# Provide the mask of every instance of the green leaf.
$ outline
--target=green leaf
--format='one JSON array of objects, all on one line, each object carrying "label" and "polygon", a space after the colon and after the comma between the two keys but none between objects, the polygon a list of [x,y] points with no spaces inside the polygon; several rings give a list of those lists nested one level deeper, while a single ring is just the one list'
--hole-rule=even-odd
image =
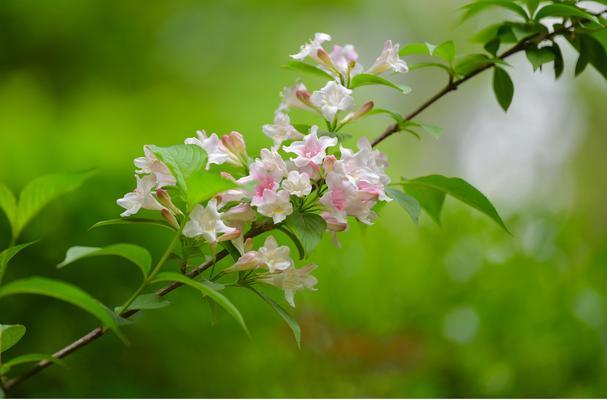
[{"label": "green leaf", "polygon": [[597,18],[591,14],[583,10],[572,5],[560,3],[558,4],[550,4],[543,7],[536,13],[535,18],[538,21],[544,18],[551,17],[566,17],[581,18],[588,19],[595,22],[598,22]]},{"label": "green leaf", "polygon": [[[129,307],[129,310],[151,310],[163,308],[171,304],[170,302],[160,297],[154,293],[150,293],[148,294],[143,294],[137,297]],[[122,305],[114,309],[115,313],[122,311]]]},{"label": "green leaf", "polygon": [[437,225],[441,225],[440,217],[446,196],[444,192],[428,187],[417,185],[408,185],[406,182],[403,186],[406,192],[417,200],[420,205]]},{"label": "green leaf", "polygon": [[88,229],[90,230],[105,226],[118,225],[153,225],[162,227],[170,230],[175,231],[173,227],[167,223],[161,220],[150,219],[142,218],[116,218],[118,219],[113,219],[101,221],[96,223]]},{"label": "green leaf", "polygon": [[248,335],[249,333],[243,318],[239,311],[229,299],[205,283],[199,282],[179,273],[171,272],[163,272],[158,274],[154,280],[154,282],[179,282],[195,289],[212,299],[226,310],[241,326]]},{"label": "green leaf", "polygon": [[207,161],[207,156],[205,151],[199,146],[192,144],[180,144],[167,147],[160,147],[153,145],[149,146],[150,150],[166,165],[175,177],[177,182],[177,186],[181,189],[184,194],[188,193],[187,179],[195,172],[203,169]]},{"label": "green leaf", "polygon": [[564,70],[564,61],[562,53],[560,48],[558,44],[554,42],[550,48],[552,51],[554,55],[554,67],[555,79],[559,79],[559,78],[562,74]]},{"label": "green leaf", "polygon": [[554,53],[550,47],[546,47],[538,48],[534,46],[530,46],[525,49],[525,53],[527,58],[532,65],[534,71],[541,68],[542,65],[547,63],[553,61],[555,57]]},{"label": "green leaf", "polygon": [[32,277],[14,281],[9,283],[0,288],[0,298],[12,295],[21,294],[32,294],[45,296],[61,300],[74,305],[88,312],[100,320],[104,326],[113,330],[118,336],[122,338],[112,312],[108,309],[99,301],[88,294],[81,289],[71,284],[57,280],[40,277]]},{"label": "green leaf", "polygon": [[43,176],[35,179],[26,185],[20,193],[17,208],[16,226],[12,237],[17,238],[23,229],[40,210],[50,202],[62,195],[72,191],[79,187],[83,182],[95,173],[92,171],[80,173],[58,174]]},{"label": "green leaf", "polygon": [[299,61],[295,60],[291,60],[286,65],[282,66],[287,69],[298,71],[309,74],[318,76],[324,79],[328,79],[332,80],[335,78],[327,72],[319,68],[309,64]]},{"label": "green leaf", "polygon": [[437,47],[429,43],[409,43],[401,48],[398,54],[402,57],[409,55],[433,55],[434,49]]},{"label": "green leaf", "polygon": [[237,187],[234,182],[222,177],[218,174],[201,170],[193,173],[186,179],[188,190],[187,194],[188,202],[190,208],[211,198],[220,192]]},{"label": "green leaf", "polygon": [[26,331],[26,327],[22,325],[18,324],[12,325],[4,325],[0,324],[0,353],[5,351],[9,349],[22,339]]},{"label": "green leaf", "polygon": [[401,86],[394,83],[388,80],[373,74],[361,74],[354,76],[349,87],[352,89],[362,86],[371,85],[382,85],[390,87],[399,91],[406,94],[411,92],[411,88],[405,86]]},{"label": "green leaf", "polygon": [[298,323],[290,314],[287,310],[286,310],[278,303],[264,293],[251,286],[247,286],[247,287],[273,308],[276,313],[285,321],[291,330],[295,339],[298,348],[301,348],[301,329]]},{"label": "green leaf", "polygon": [[480,0],[475,2],[464,5],[461,9],[464,11],[464,16],[463,14],[462,20],[466,20],[488,9],[497,7],[505,9],[513,12],[520,16],[527,21],[528,16],[525,10],[520,6],[510,0]]},{"label": "green leaf", "polygon": [[525,0],[525,2],[529,11],[529,15],[533,15],[537,9],[540,3],[540,0]]},{"label": "green leaf", "polygon": [[317,214],[311,213],[301,213],[296,211],[287,217],[284,224],[292,231],[302,244],[305,254],[309,255],[321,240],[327,226],[323,218]]},{"label": "green leaf", "polygon": [[0,374],[5,374],[10,371],[11,368],[17,365],[28,363],[44,361],[48,361],[60,365],[65,366],[64,362],[50,354],[36,353],[27,354],[21,355],[11,359],[0,366]]},{"label": "green leaf", "polygon": [[437,175],[431,175],[405,181],[406,187],[419,186],[436,190],[452,196],[484,214],[490,218],[506,231],[509,232],[502,219],[493,205],[482,193],[467,182],[460,178],[454,178]]},{"label": "green leaf", "polygon": [[78,260],[89,257],[100,256],[116,256],[124,258],[132,262],[140,269],[143,274],[144,278],[146,278],[150,272],[152,259],[150,253],[143,247],[131,244],[123,243],[119,244],[115,244],[101,248],[97,247],[88,247],[78,246],[72,247],[67,251],[65,259],[56,268],[62,268]]},{"label": "green leaf", "polygon": [[385,190],[387,195],[396,201],[409,215],[415,224],[418,225],[419,223],[419,217],[421,209],[419,202],[413,197],[399,190],[392,188],[386,188]]},{"label": "green leaf", "polygon": [[579,58],[576,65],[575,72],[576,77],[582,72],[589,63],[607,80],[607,33],[604,37],[585,34],[578,34],[574,39],[568,36],[567,37],[568,41],[579,51]]},{"label": "green leaf", "polygon": [[441,137],[443,134],[443,129],[439,126],[428,124],[421,123],[414,121],[406,121],[406,126],[410,125],[411,126],[419,127],[420,128],[432,136],[437,139]]},{"label": "green leaf", "polygon": [[426,68],[437,68],[445,70],[448,74],[451,74],[451,69],[447,66],[443,64],[439,63],[431,62],[421,62],[419,63],[411,64],[409,67],[409,71],[413,71]]},{"label": "green leaf", "polygon": [[0,253],[0,283],[1,283],[5,273],[7,267],[11,259],[20,252],[20,251],[33,244],[37,241],[33,241],[31,242],[25,243],[10,247],[1,252]]},{"label": "green leaf", "polygon": [[494,63],[487,55],[483,54],[471,54],[458,59],[458,61],[455,66],[455,72],[461,76],[465,76],[476,70],[485,66],[490,65]]},{"label": "green leaf", "polygon": [[512,101],[514,92],[514,86],[512,81],[510,77],[507,72],[503,69],[497,66],[494,68],[493,83],[493,89],[499,104],[506,111],[507,111]]},{"label": "green leaf", "polygon": [[228,252],[235,262],[240,258],[241,254],[231,241],[223,241],[219,243],[224,247],[224,249]]},{"label": "green leaf", "polygon": [[448,62],[448,63],[452,63],[454,59],[455,55],[455,45],[453,41],[449,40],[439,45],[434,51],[434,55],[442,58]]},{"label": "green leaf", "polygon": [[304,259],[306,255],[305,249],[304,249],[303,245],[298,237],[292,232],[284,226],[280,225],[277,226],[278,230],[279,230],[286,234],[292,241],[295,245],[298,251],[299,257],[300,260]]},{"label": "green leaf", "polygon": [[14,194],[9,188],[2,184],[0,184],[0,209],[3,210],[10,225],[13,236],[15,231],[17,227],[17,202]]},{"label": "green leaf", "polygon": [[391,111],[386,109],[377,108],[373,108],[368,114],[371,115],[384,114],[389,116],[396,122],[399,127],[404,127],[406,124],[406,122],[400,114]]}]

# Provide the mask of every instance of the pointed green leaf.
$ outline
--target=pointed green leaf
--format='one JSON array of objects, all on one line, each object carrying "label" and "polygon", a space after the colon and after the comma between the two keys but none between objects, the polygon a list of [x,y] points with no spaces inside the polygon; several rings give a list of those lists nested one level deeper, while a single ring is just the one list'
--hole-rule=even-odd
[{"label": "pointed green leaf", "polygon": [[167,147],[161,147],[153,145],[149,146],[150,150],[167,166],[176,179],[178,186],[184,194],[188,193],[187,179],[195,172],[201,170],[205,167],[207,160],[207,153],[200,147],[193,144],[180,144]]},{"label": "pointed green leaf", "polygon": [[65,366],[64,362],[50,354],[36,353],[31,353],[18,356],[13,358],[1,365],[0,370],[0,374],[5,374],[10,371],[11,368],[17,365],[28,363],[44,361],[48,361],[60,365]]},{"label": "pointed green leaf", "polygon": [[305,213],[295,212],[288,216],[285,222],[286,227],[292,231],[302,244],[305,254],[309,255],[318,244],[322,238],[327,226],[323,218],[317,214],[311,213]]},{"label": "pointed green leaf", "polygon": [[551,17],[569,17],[582,18],[590,20],[596,22],[598,22],[597,18],[591,14],[573,5],[558,3],[560,4],[549,4],[543,7],[536,13],[535,18],[538,21],[544,18]]},{"label": "pointed green leaf", "polygon": [[493,205],[480,191],[461,178],[452,178],[439,175],[430,175],[406,181],[406,187],[417,186],[425,187],[443,192],[461,201],[484,214],[490,218],[506,231],[509,232],[502,219]]},{"label": "pointed green leaf", "polygon": [[100,320],[104,326],[110,328],[121,337],[117,324],[114,318],[114,314],[99,301],[88,294],[81,289],[71,284],[57,280],[40,277],[31,277],[8,283],[0,288],[0,298],[12,295],[21,294],[32,294],[50,297],[58,299],[74,305],[88,312]]},{"label": "pointed green leaf", "polygon": [[170,230],[175,232],[175,230],[172,226],[161,220],[150,219],[142,218],[116,218],[118,219],[113,219],[101,221],[96,223],[88,229],[91,230],[100,227],[106,226],[117,225],[142,225],[140,224],[149,225],[153,225],[162,227]]},{"label": "pointed green leaf", "polygon": [[447,66],[443,64],[434,62],[418,62],[420,63],[411,64],[409,67],[409,71],[413,71],[426,68],[437,68],[445,70],[448,74],[451,74],[451,69]]},{"label": "pointed green leaf", "polygon": [[195,289],[212,299],[225,309],[238,322],[248,335],[249,333],[247,327],[241,314],[239,311],[229,299],[205,283],[199,282],[179,273],[171,272],[164,272],[158,274],[154,280],[154,282],[179,282]]},{"label": "pointed green leaf", "polygon": [[349,88],[353,89],[361,86],[372,85],[382,85],[390,87],[399,91],[406,94],[411,92],[411,88],[405,86],[401,86],[394,83],[386,79],[376,75],[370,74],[359,74],[353,77]]},{"label": "pointed green leaf", "polygon": [[462,7],[462,10],[464,10],[464,14],[461,20],[466,20],[479,13],[491,8],[502,8],[513,12],[520,16],[527,21],[528,17],[526,11],[522,7],[510,0],[479,0],[472,3],[467,4]]},{"label": "pointed green leaf", "polygon": [[434,51],[434,55],[442,58],[450,63],[454,60],[455,54],[455,45],[453,41],[449,40],[439,45]]},{"label": "pointed green leaf", "polygon": [[16,198],[12,191],[8,187],[3,184],[0,184],[0,209],[5,213],[6,217],[9,222],[13,236],[15,231],[17,227],[17,203]]},{"label": "pointed green leaf", "polygon": [[327,79],[333,80],[335,78],[327,72],[319,68],[309,64],[300,61],[294,60],[290,60],[287,64],[283,66],[284,68],[296,71],[303,72],[308,74],[315,75],[322,78]]},{"label": "pointed green leaf", "polygon": [[295,339],[298,348],[301,348],[301,329],[298,323],[290,314],[287,310],[286,310],[278,303],[264,293],[251,286],[246,286],[272,307],[277,314],[285,321],[291,330]]},{"label": "pointed green leaf", "polygon": [[420,212],[421,210],[419,202],[413,197],[399,190],[392,188],[386,188],[386,194],[397,202],[409,215],[415,224],[418,225]]},{"label": "pointed green leaf", "polygon": [[190,208],[211,198],[220,192],[236,187],[235,182],[229,180],[217,174],[202,170],[192,173],[186,180],[188,189],[187,196]]},{"label": "pointed green leaf", "polygon": [[61,268],[83,258],[98,256],[116,256],[124,258],[132,262],[140,269],[145,279],[150,272],[152,259],[150,253],[143,247],[131,244],[123,243],[107,246],[102,248],[94,247],[75,246],[68,249],[65,259],[56,268]]},{"label": "pointed green leaf", "polygon": [[471,54],[460,58],[459,57],[455,67],[455,73],[461,76],[465,76],[471,73],[480,68],[484,67],[493,63],[492,59],[491,59],[485,54]]},{"label": "pointed green leaf", "polygon": [[525,53],[527,58],[532,65],[534,71],[540,68],[544,64],[553,61],[555,57],[554,53],[550,47],[546,47],[538,48],[535,46],[530,46],[525,49]]},{"label": "pointed green leaf", "polygon": [[499,104],[506,111],[507,111],[512,101],[514,92],[514,86],[512,81],[510,77],[507,72],[503,69],[497,66],[494,68],[493,83],[493,89]]},{"label": "pointed green leaf", "polygon": [[292,241],[295,245],[298,251],[300,261],[304,259],[306,255],[306,252],[299,238],[291,231],[284,226],[280,225],[278,225],[277,229],[281,231],[287,235]]},{"label": "pointed green leaf", "polygon": [[26,327],[22,325],[18,324],[12,325],[4,325],[0,324],[0,353],[6,351],[20,341],[24,335],[26,331]]},{"label": "pointed green leaf", "polygon": [[412,185],[405,183],[404,188],[407,193],[417,200],[420,205],[436,224],[440,226],[441,222],[440,218],[446,195],[444,192],[428,187],[417,185]]},{"label": "pointed green leaf", "polygon": [[80,173],[56,174],[44,176],[35,179],[26,185],[20,193],[17,208],[16,228],[13,237],[17,238],[23,229],[40,210],[50,202],[62,195],[72,191],[79,187],[83,182],[95,173],[92,171]]},{"label": "pointed green leaf", "polygon": [[410,43],[405,45],[400,49],[399,54],[402,57],[410,55],[433,55],[434,49],[437,47],[429,43]]},{"label": "pointed green leaf", "polygon": [[[163,308],[171,304],[169,301],[160,297],[154,293],[150,293],[148,294],[143,294],[137,297],[129,307],[129,310],[151,310]],[[114,309],[115,313],[122,311],[122,305]]]},{"label": "pointed green leaf", "polygon": [[5,251],[0,252],[0,282],[2,282],[6,269],[11,259],[20,252],[20,251],[33,244],[37,242],[32,240],[32,242],[20,244],[9,248],[4,250]]}]

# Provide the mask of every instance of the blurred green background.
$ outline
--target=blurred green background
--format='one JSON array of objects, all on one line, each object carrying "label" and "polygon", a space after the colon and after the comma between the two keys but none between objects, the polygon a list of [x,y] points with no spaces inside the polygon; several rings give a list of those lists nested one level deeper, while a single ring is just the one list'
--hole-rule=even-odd
[{"label": "blurred green background", "polygon": [[[607,396],[607,175],[605,170],[607,85],[593,69],[573,81],[574,54],[566,44],[567,75],[554,84],[551,67],[534,74],[521,57],[512,59],[516,93],[511,111],[505,115],[492,97],[489,74],[475,79],[422,115],[419,120],[444,126],[445,136],[440,140],[395,136],[380,146],[391,159],[390,174],[395,178],[437,173],[463,177],[486,192],[506,218],[513,235],[507,235],[485,217],[448,199],[442,228],[425,218],[417,229],[395,203],[386,207],[375,225],[364,231],[355,226],[340,236],[342,247],[336,250],[328,236],[310,259],[318,264],[319,291],[297,294],[295,313],[303,329],[303,349],[298,351],[286,326],[265,304],[248,292],[232,290],[227,293],[242,311],[253,335],[249,340],[233,320],[225,316],[213,327],[208,306],[196,293],[183,289],[171,295],[172,307],[139,315],[136,324],[124,328],[132,344],[125,346],[112,334],[68,358],[68,369],[53,367],[17,388],[15,396],[181,397],[425,396]],[[490,13],[459,27],[456,10],[462,2],[443,0],[201,1],[1,0],[0,5],[0,179],[16,191],[37,175],[99,167],[101,172],[78,191],[49,206],[27,229],[21,241],[43,240],[14,259],[6,279],[38,274],[75,282],[110,306],[120,304],[137,285],[138,272],[122,260],[99,258],[57,272],[55,268],[69,246],[131,242],[145,245],[157,256],[169,239],[161,229],[126,226],[87,230],[95,221],[117,217],[120,211],[114,201],[134,185],[132,159],[140,155],[144,143],[177,144],[200,128],[221,133],[236,129],[245,135],[251,155],[269,144],[260,127],[271,121],[280,89],[296,80],[298,74],[279,68],[315,31],[330,32],[336,43],[355,43],[364,65],[372,63],[387,37],[399,42],[455,40],[460,52],[478,49],[467,39],[480,28],[505,16]],[[0,315],[3,323],[24,323],[28,328],[26,338],[5,355],[53,351],[89,330],[97,322],[76,308],[40,297],[24,296],[1,300]],[[445,84],[442,74],[426,70],[396,78],[415,89],[409,96],[375,88],[358,91],[359,104],[372,97],[378,105],[407,112]],[[374,116],[352,130],[357,135],[377,135],[389,121]],[[0,246],[8,242],[8,224],[0,216]],[[305,78],[309,88],[323,83]],[[272,296],[280,300],[281,293],[268,288]]]}]

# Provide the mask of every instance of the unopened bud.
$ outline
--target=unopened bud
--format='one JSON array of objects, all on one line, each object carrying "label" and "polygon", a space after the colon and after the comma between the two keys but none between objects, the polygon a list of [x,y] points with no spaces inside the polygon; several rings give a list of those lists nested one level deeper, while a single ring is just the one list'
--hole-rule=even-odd
[{"label": "unopened bud", "polygon": [[249,237],[244,242],[244,248],[245,252],[248,252],[252,250],[254,245],[253,239]]},{"label": "unopened bud", "polygon": [[156,190],[156,194],[157,198],[161,205],[162,205],[168,209],[172,212],[178,214],[182,214],[181,210],[175,206],[169,194],[165,189],[160,188]]},{"label": "unopened bud", "polygon": [[221,140],[225,147],[231,152],[238,156],[239,158],[246,157],[246,146],[243,137],[240,133],[236,131],[232,131],[231,133],[222,136]]},{"label": "unopened bud", "polygon": [[161,213],[162,217],[174,228],[179,230],[180,228],[179,224],[177,220],[172,212],[165,208],[164,207],[161,211]]},{"label": "unopened bud", "polygon": [[338,159],[333,155],[327,155],[323,161],[323,165],[324,173],[327,174],[333,170],[335,163]]},{"label": "unopened bud", "polygon": [[218,237],[216,241],[220,242],[228,240],[233,240],[237,238],[241,235],[241,230],[239,229],[235,229],[233,232],[229,233],[225,233]]},{"label": "unopened bud", "polygon": [[369,113],[373,108],[374,107],[374,103],[372,101],[368,101],[358,110],[354,112],[348,114],[341,122],[342,124],[352,122],[357,120]]},{"label": "unopened bud", "polygon": [[328,66],[333,66],[333,63],[331,58],[329,54],[323,48],[319,48],[317,51],[317,56],[319,60]]},{"label": "unopened bud", "polygon": [[299,100],[304,104],[310,107],[314,107],[313,106],[310,101],[310,93],[306,90],[296,90],[295,94],[298,100]]}]

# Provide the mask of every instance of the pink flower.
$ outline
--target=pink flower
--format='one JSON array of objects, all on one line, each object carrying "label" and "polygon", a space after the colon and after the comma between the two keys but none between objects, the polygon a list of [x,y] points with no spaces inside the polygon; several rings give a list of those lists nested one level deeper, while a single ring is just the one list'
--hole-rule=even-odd
[{"label": "pink flower", "polygon": [[134,159],[134,165],[138,168],[135,172],[138,174],[152,174],[156,180],[156,187],[159,188],[166,186],[173,186],[176,184],[176,180],[166,165],[156,157],[147,145],[143,147],[145,156]]},{"label": "pink flower", "polygon": [[297,157],[291,159],[297,167],[304,167],[310,165],[317,167],[321,166],[326,154],[326,148],[337,145],[337,139],[329,137],[323,136],[319,138],[317,134],[318,127],[314,125],[310,129],[310,133],[304,137],[303,141],[294,142],[288,146],[282,148],[287,152],[292,153],[297,155]]},{"label": "pink flower", "polygon": [[227,163],[238,166],[245,166],[247,157],[242,136],[237,132],[233,132],[228,135],[224,135],[221,139],[214,133],[207,137],[205,130],[197,131],[197,138],[185,138],[185,144],[192,144],[197,145],[204,149],[208,156],[206,168],[208,170],[212,164],[220,164]]},{"label": "pink flower", "polygon": [[262,127],[264,134],[273,140],[275,146],[278,146],[284,141],[292,139],[298,139],[304,136],[294,128],[291,124],[289,116],[285,113],[281,112],[277,112],[275,116],[273,124],[267,124]]},{"label": "pink flower", "polygon": [[269,217],[271,217],[276,224],[280,223],[289,215],[293,212],[293,208],[289,198],[289,193],[285,190],[279,190],[278,192],[266,189],[261,197],[253,204],[257,206],[257,211],[262,215]]},{"label": "pink flower", "polygon": [[137,213],[140,209],[155,210],[161,210],[164,208],[153,195],[152,191],[157,185],[156,179],[154,175],[147,175],[140,178],[140,177],[136,175],[137,186],[133,192],[128,193],[122,198],[117,200],[117,204],[121,207],[127,210],[120,214],[123,217],[127,217]]},{"label": "pink flower", "polygon": [[391,40],[387,40],[384,45],[383,51],[376,60],[373,66],[369,69],[368,73],[378,75],[390,69],[395,72],[402,73],[408,72],[408,68],[407,63],[399,58],[399,44],[395,44],[393,45]]},{"label": "pink flower", "polygon": [[362,66],[357,63],[358,55],[353,45],[347,45],[343,46],[335,45],[330,55],[333,65],[337,71],[345,77],[352,77],[361,72],[362,72]]}]

